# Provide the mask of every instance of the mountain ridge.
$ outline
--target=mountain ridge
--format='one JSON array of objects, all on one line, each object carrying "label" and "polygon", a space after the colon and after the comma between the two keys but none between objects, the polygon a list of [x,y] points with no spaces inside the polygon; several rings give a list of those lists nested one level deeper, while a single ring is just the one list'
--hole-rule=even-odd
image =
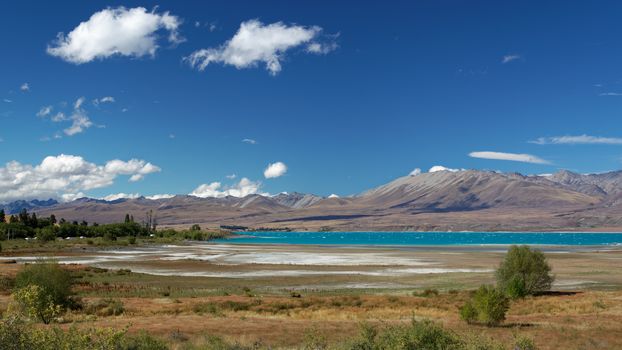
[{"label": "mountain ridge", "polygon": [[150,199],[144,197],[119,199],[112,201],[88,198],[36,208],[37,215],[53,214],[71,220],[97,221],[101,223],[119,221],[127,212],[138,218],[149,210],[155,211],[160,225],[175,226],[198,223],[213,227],[228,225],[301,229],[332,229],[336,230],[367,229],[418,229],[428,227],[437,228],[492,230],[512,225],[534,229],[565,229],[607,227],[622,227],[617,214],[622,214],[622,171],[599,174],[578,174],[564,170],[550,175],[527,175],[477,170],[450,171],[446,170],[404,176],[354,196],[342,198],[326,197],[295,192],[269,196],[254,194],[243,197],[202,198],[188,195],[178,195],[170,198]]}]

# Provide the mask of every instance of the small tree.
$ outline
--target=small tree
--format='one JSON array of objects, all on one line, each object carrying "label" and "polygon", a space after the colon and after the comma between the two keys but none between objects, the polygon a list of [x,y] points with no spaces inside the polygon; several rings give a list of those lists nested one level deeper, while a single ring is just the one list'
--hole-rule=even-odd
[{"label": "small tree", "polygon": [[57,263],[47,262],[40,262],[35,264],[27,265],[16,275],[15,284],[16,289],[26,288],[31,285],[35,285],[41,288],[41,293],[45,299],[50,298],[55,305],[68,306],[70,301],[69,298],[71,294],[71,277],[68,271],[61,268]]},{"label": "small tree", "polygon": [[489,326],[495,326],[499,324],[505,319],[505,315],[509,307],[509,300],[502,291],[491,286],[486,285],[482,285],[475,293],[472,297],[460,310],[460,315],[462,319],[469,323],[480,323]]},{"label": "small tree", "polygon": [[28,317],[41,320],[43,323],[48,324],[61,313],[62,309],[61,305],[55,303],[52,295],[48,293],[40,286],[31,284],[23,288],[16,290],[13,296],[15,300]]},{"label": "small tree", "polygon": [[525,245],[520,246],[512,245],[509,250],[500,266],[496,272],[497,286],[504,291],[512,298],[519,298],[542,291],[549,290],[555,278],[550,274],[551,268],[542,252]]}]

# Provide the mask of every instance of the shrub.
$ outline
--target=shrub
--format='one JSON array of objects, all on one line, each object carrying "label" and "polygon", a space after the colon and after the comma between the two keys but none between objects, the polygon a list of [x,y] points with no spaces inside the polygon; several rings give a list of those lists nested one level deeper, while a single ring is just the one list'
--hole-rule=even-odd
[{"label": "shrub", "polygon": [[532,339],[523,336],[519,336],[515,339],[515,343],[513,349],[516,350],[537,350],[537,348],[534,343]]},{"label": "shrub", "polygon": [[156,338],[155,338],[144,331],[140,331],[137,335],[127,338],[124,345],[123,349],[128,350],[165,350],[170,349],[165,342]]},{"label": "shrub", "polygon": [[505,319],[505,315],[509,307],[509,301],[505,294],[502,291],[491,286],[482,285],[475,293],[472,297],[460,310],[460,315],[462,319],[469,323],[480,323],[489,326],[495,326],[499,324]]},{"label": "shrub", "polygon": [[37,285],[32,285],[16,290],[13,296],[15,300],[27,316],[32,319],[38,319],[47,325],[49,323],[55,318],[61,314],[62,309],[61,305],[55,303],[51,294],[45,292],[43,288]]},{"label": "shrub", "polygon": [[303,339],[302,349],[307,350],[324,350],[328,348],[328,343],[325,337],[316,329],[312,328],[305,331]]},{"label": "shrub", "polygon": [[15,282],[15,288],[19,289],[27,287],[30,285],[35,285],[41,287],[41,296],[45,299],[51,298],[52,302],[57,305],[63,306],[68,306],[70,302],[69,298],[71,294],[71,277],[69,272],[61,268],[57,263],[49,262],[40,262],[35,264],[27,265],[16,275]]},{"label": "shrub", "polygon": [[32,327],[13,315],[0,321],[0,348],[10,350],[56,350],[61,349],[84,350],[96,349],[103,350],[163,350],[168,348],[164,342],[151,336],[144,332],[134,336],[127,335],[126,330],[115,330],[110,328],[88,329],[79,329],[73,326],[66,331],[56,327],[48,328]]},{"label": "shrub", "polygon": [[413,319],[410,325],[404,326],[388,326],[381,330],[369,325],[362,325],[360,336],[344,348],[353,350],[400,349],[424,349],[428,350],[455,349],[462,349],[465,344],[458,335],[429,320],[417,321]]},{"label": "shrub", "polygon": [[106,298],[108,299],[102,299],[87,305],[84,311],[88,314],[94,314],[100,316],[116,316],[120,315],[125,311],[123,303],[118,299]]},{"label": "shrub", "polygon": [[535,294],[541,291],[549,290],[555,278],[550,274],[551,268],[547,262],[546,258],[542,252],[531,248],[525,245],[519,246],[513,245],[509,250],[500,266],[496,272],[497,284],[500,289],[504,291],[512,298],[517,298]]},{"label": "shrub", "polygon": [[39,230],[36,236],[38,241],[42,242],[46,242],[55,241],[57,237],[57,236],[52,227],[46,227],[40,230]]}]

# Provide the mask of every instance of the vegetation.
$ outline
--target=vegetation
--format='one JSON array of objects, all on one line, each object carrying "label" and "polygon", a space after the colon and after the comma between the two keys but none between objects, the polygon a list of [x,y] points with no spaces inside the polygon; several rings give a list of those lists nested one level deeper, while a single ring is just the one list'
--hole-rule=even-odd
[{"label": "vegetation", "polygon": [[506,313],[509,308],[509,300],[502,290],[497,289],[492,286],[482,285],[473,295],[471,299],[464,304],[460,310],[460,315],[462,319],[469,323],[480,323],[489,326],[495,326],[500,324],[505,318]]},{"label": "vegetation", "polygon": [[59,328],[44,328],[32,327],[22,319],[15,317],[9,317],[0,321],[0,348],[8,350],[56,350],[61,349],[84,350],[96,349],[103,350],[164,350],[169,348],[166,343],[151,336],[144,332],[134,336],[128,335],[126,330],[115,330],[110,328],[96,329],[81,329],[73,327],[65,331]]},{"label": "vegetation", "polygon": [[59,266],[56,262],[42,261],[38,263],[26,265],[16,276],[15,281],[15,288],[19,290],[33,285],[40,288],[39,295],[44,299],[49,300],[56,305],[65,307],[70,305],[71,285],[71,277],[70,273]]},{"label": "vegetation", "polygon": [[46,293],[44,289],[37,285],[27,285],[29,286],[16,290],[14,293],[14,298],[20,307],[22,312],[31,319],[37,319],[46,324],[50,323],[55,318],[61,314],[62,310],[61,305],[55,303],[51,294]]},{"label": "vegetation", "polygon": [[520,298],[550,289],[554,278],[550,273],[552,269],[547,262],[546,258],[542,252],[525,245],[521,246],[514,245],[510,247],[504,259],[496,272],[497,284],[499,288],[512,298]]},{"label": "vegetation", "polygon": [[[75,221],[69,222],[62,217],[58,222],[53,214],[47,218],[38,218],[35,213],[31,214],[24,210],[19,214],[10,216],[8,222],[0,220],[0,240],[17,239],[35,240],[40,243],[52,242],[62,239],[70,240],[74,238],[85,239],[86,244],[95,244],[94,239],[99,239],[98,244],[136,244],[138,239],[148,240],[157,238],[170,241],[177,240],[194,240],[203,241],[225,237],[229,233],[226,231],[203,231],[199,225],[192,225],[190,229],[186,230],[161,229],[157,230],[157,223],[152,212],[147,213],[146,223],[140,224],[135,222],[132,215],[126,214],[123,223],[101,224]],[[127,241],[117,242],[121,237],[127,237]]]}]

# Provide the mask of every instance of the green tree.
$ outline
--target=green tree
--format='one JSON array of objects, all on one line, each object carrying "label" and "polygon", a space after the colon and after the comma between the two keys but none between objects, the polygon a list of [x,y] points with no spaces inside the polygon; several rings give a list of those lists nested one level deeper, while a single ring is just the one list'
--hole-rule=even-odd
[{"label": "green tree", "polygon": [[525,245],[520,246],[512,245],[496,272],[497,286],[509,296],[512,298],[520,298],[550,289],[555,277],[551,273],[551,268],[542,252]]},{"label": "green tree", "polygon": [[131,222],[130,215],[127,213],[126,213],[124,221],[124,223],[129,223]]},{"label": "green tree", "polygon": [[489,326],[495,326],[499,324],[505,319],[505,315],[509,307],[509,300],[504,292],[492,286],[482,285],[460,310],[460,315],[462,319],[469,323],[480,323]]},{"label": "green tree", "polygon": [[70,302],[71,288],[71,277],[68,271],[62,268],[57,263],[45,261],[27,265],[16,275],[15,286],[18,289],[24,288],[33,285],[39,286],[42,290],[43,297],[47,299],[49,297],[55,305],[67,306]]},{"label": "green tree", "polygon": [[50,217],[50,223],[53,225],[55,225],[57,222],[56,218],[54,214],[51,214]]},{"label": "green tree", "polygon": [[201,231],[201,229],[200,225],[196,224],[195,224],[191,226],[190,230],[193,231]]},{"label": "green tree", "polygon": [[0,223],[5,223],[6,221],[6,216],[5,211],[4,209],[0,209]]},{"label": "green tree", "polygon": [[45,291],[41,286],[31,284],[23,288],[18,289],[14,292],[13,297],[26,315],[31,318],[36,318],[42,321],[43,323],[48,324],[56,317],[61,314],[62,306],[54,302],[53,296]]}]

